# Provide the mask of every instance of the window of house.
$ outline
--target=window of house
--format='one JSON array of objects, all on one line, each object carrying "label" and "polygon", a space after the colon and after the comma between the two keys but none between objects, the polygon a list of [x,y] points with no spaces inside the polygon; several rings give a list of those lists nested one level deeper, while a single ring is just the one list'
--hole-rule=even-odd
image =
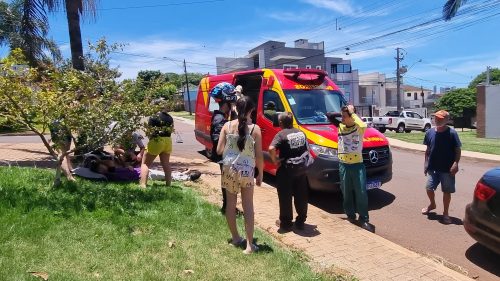
[{"label": "window of house", "polygon": [[350,64],[332,64],[331,67],[331,73],[350,73],[352,72]]},{"label": "window of house", "polygon": [[262,98],[263,104],[263,113],[265,118],[272,122],[273,121],[273,117],[275,113],[284,112],[284,107],[277,92],[270,90],[266,90],[263,94],[263,100]]},{"label": "window of house", "polygon": [[407,93],[407,97],[411,97],[411,93]]},{"label": "window of house", "polygon": [[319,64],[318,66],[317,64],[316,69],[321,70],[322,68]]},{"label": "window of house", "polygon": [[313,67],[310,65],[306,65],[306,69],[311,69]]},{"label": "window of house", "polygon": [[283,64],[283,69],[298,69],[298,65],[292,64]]},{"label": "window of house", "polygon": [[414,100],[418,100],[418,94],[416,91],[414,94]]}]

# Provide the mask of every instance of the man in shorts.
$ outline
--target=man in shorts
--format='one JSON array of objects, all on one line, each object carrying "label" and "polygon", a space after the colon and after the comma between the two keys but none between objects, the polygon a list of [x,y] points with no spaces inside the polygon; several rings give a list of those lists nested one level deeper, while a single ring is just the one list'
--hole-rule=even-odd
[{"label": "man in shorts", "polygon": [[435,197],[435,190],[440,183],[443,194],[443,215],[442,222],[445,224],[450,224],[451,220],[448,213],[451,200],[451,194],[455,192],[455,176],[459,169],[458,165],[461,155],[461,143],[457,133],[454,129],[447,126],[449,119],[449,112],[442,110],[435,113],[435,121],[436,127],[427,131],[423,142],[427,147],[425,155],[424,173],[428,178],[426,186],[427,195],[430,201],[429,206],[422,209],[422,214],[427,214],[436,208]]}]

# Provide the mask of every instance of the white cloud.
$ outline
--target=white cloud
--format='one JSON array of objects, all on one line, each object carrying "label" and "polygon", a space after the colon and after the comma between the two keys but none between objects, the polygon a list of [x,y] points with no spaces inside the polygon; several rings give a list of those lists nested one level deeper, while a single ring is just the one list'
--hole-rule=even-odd
[{"label": "white cloud", "polygon": [[319,8],[323,8],[337,12],[343,15],[354,15],[356,14],[356,10],[350,2],[351,1],[345,0],[301,0],[304,2]]},{"label": "white cloud", "polygon": [[152,38],[138,39],[131,41],[125,46],[122,53],[114,53],[111,63],[119,68],[122,73],[122,79],[131,78],[135,78],[139,70],[159,70],[163,72],[169,72],[182,73],[184,70],[182,60],[186,60],[188,72],[216,73],[216,63],[215,58],[218,56],[231,57],[235,55],[239,57],[246,55],[250,49],[266,41],[248,41],[228,40],[211,45],[199,42],[191,41],[186,41]]}]

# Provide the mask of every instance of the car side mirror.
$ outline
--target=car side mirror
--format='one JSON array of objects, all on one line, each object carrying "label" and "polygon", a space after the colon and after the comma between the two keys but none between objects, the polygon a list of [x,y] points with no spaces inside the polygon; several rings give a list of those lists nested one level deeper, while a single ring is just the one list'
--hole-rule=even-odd
[{"label": "car side mirror", "polygon": [[279,127],[279,119],[278,117],[280,113],[274,113],[272,117],[273,117],[273,127]]}]

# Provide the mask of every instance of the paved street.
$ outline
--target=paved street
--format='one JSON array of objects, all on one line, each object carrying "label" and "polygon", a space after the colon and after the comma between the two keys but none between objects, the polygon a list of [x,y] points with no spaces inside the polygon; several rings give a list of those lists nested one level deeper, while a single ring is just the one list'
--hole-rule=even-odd
[{"label": "paved street", "polygon": [[[456,264],[468,272],[470,277],[478,277],[478,280],[497,280],[499,275],[498,257],[474,242],[465,232],[461,223],[465,205],[471,201],[475,183],[482,173],[495,164],[468,160],[461,161],[461,170],[457,180],[457,191],[452,200],[450,215],[454,217],[454,225],[444,225],[438,222],[439,215],[423,216],[418,211],[428,203],[423,189],[425,181],[422,171],[422,165],[423,157],[421,152],[411,152],[393,149],[394,161],[394,176],[391,182],[383,186],[383,190],[376,190],[370,193],[370,209],[371,221],[376,227],[377,234],[395,243],[422,254],[434,257],[439,256],[452,263]],[[175,143],[173,156],[196,160],[207,160],[198,152],[204,149],[195,139],[192,125],[181,122],[176,122],[176,130],[183,141]],[[344,218],[340,205],[340,196],[333,194],[317,194],[312,194],[312,204],[335,217]],[[320,217],[310,217],[318,224],[318,228],[325,233],[326,229],[319,224],[320,221],[329,221],[328,216],[320,215]],[[15,153],[32,153],[36,151],[35,146],[27,144],[27,149],[20,149]],[[13,143],[23,137],[0,137],[0,143],[9,142]],[[266,182],[273,185],[273,177],[267,177]],[[0,144],[1,148],[7,152],[8,148],[4,147]],[[38,152],[38,157],[47,157]],[[32,142],[36,142],[37,138],[33,137]],[[442,198],[438,192],[438,199]],[[437,210],[443,205],[439,204]]]}]

